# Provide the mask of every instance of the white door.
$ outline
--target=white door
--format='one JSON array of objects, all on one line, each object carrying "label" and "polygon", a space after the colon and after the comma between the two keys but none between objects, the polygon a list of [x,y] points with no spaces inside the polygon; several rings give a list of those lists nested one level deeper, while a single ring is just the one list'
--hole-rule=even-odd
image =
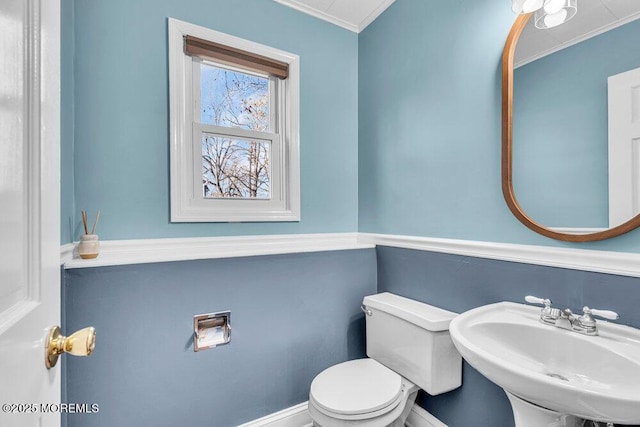
[{"label": "white door", "polygon": [[608,82],[609,148],[609,217],[610,227],[616,226],[627,221],[640,212],[640,68],[609,77]]},{"label": "white door", "polygon": [[60,9],[59,0],[0,0],[0,282],[0,426],[23,427],[21,426],[60,426],[60,413],[45,413],[46,405],[60,403],[60,365],[48,371],[44,359],[44,344],[49,327],[60,322],[59,167],[59,126],[60,118],[59,77]]}]

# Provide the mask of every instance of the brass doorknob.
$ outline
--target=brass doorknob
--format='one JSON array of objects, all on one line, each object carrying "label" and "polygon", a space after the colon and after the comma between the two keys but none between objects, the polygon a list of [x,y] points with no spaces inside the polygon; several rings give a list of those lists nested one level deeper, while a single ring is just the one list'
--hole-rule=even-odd
[{"label": "brass doorknob", "polygon": [[45,348],[46,352],[45,357],[45,364],[48,370],[56,365],[59,355],[67,353],[77,356],[89,356],[95,348],[95,341],[96,335],[94,327],[88,327],[80,330],[67,337],[61,335],[59,326],[53,326],[50,330]]}]

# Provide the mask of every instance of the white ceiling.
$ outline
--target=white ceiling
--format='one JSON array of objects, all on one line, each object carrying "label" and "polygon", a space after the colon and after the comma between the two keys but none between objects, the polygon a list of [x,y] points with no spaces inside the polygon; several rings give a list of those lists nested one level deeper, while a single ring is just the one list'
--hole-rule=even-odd
[{"label": "white ceiling", "polygon": [[[277,2],[347,29],[354,32],[358,33],[371,23],[396,0],[273,0]],[[640,0],[633,0],[640,2]]]},{"label": "white ceiling", "polygon": [[517,67],[587,39],[624,24],[640,18],[640,0],[577,0],[577,14],[568,22],[559,26],[545,30],[535,29],[533,16],[529,21],[518,41],[513,65]]}]

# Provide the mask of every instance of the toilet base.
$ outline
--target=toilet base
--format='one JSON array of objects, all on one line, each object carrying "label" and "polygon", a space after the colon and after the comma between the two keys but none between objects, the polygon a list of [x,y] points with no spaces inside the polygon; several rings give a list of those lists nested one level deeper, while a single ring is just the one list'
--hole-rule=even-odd
[{"label": "toilet base", "polygon": [[313,421],[313,427],[404,427],[407,419],[413,407],[419,388],[412,384],[411,389],[405,389],[404,392],[408,394],[404,404],[401,402],[398,406],[388,413],[374,418],[357,420],[353,419],[349,420],[341,419],[330,416],[318,410],[310,399],[309,404],[309,413]]}]

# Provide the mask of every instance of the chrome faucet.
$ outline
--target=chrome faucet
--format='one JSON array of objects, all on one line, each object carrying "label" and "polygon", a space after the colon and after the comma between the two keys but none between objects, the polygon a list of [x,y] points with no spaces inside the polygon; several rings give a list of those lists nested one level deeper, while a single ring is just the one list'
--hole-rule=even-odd
[{"label": "chrome faucet", "polygon": [[571,310],[567,308],[562,311],[558,310],[560,314],[556,319],[555,326],[563,329],[572,330],[574,325],[577,321],[577,317],[573,314]]},{"label": "chrome faucet", "polygon": [[551,307],[552,302],[548,299],[543,299],[532,296],[526,296],[524,300],[530,303],[545,305],[540,312],[540,322],[560,328],[569,330],[586,335],[594,336],[598,335],[598,331],[596,321],[592,316],[596,316],[611,320],[616,320],[620,317],[615,311],[592,309],[586,306],[582,308],[583,314],[577,317],[569,308],[562,310]]}]

